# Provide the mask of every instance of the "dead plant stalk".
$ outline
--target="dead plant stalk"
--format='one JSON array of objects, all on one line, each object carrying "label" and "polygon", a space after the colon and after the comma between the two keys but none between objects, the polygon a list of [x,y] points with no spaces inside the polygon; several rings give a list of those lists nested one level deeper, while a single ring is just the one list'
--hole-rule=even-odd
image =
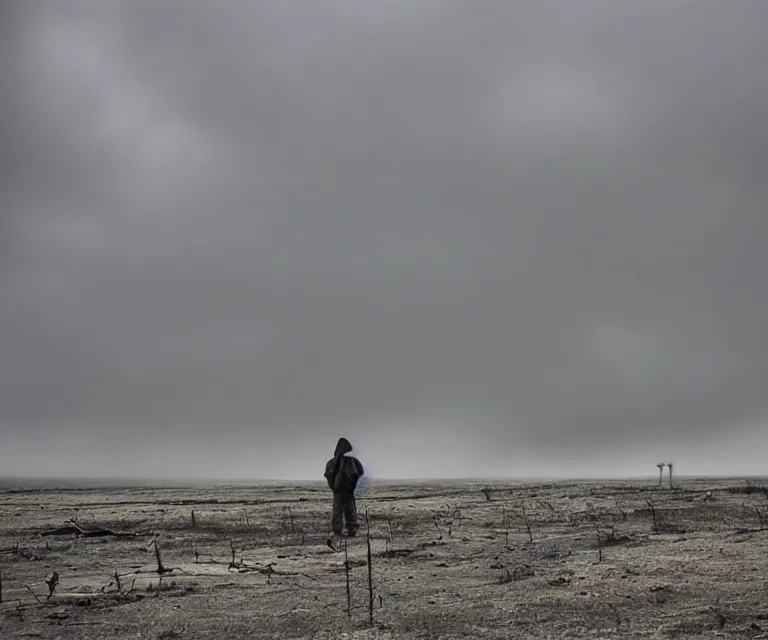
[{"label": "dead plant stalk", "polygon": [[374,625],[373,606],[374,602],[374,597],[372,577],[372,556],[371,547],[370,526],[370,522],[367,509],[365,515],[367,535],[366,534],[367,552],[368,580],[369,602],[369,623],[371,627]]},{"label": "dead plant stalk", "polygon": [[658,532],[658,526],[656,512],[654,505],[646,498],[645,497],[645,501],[648,505],[651,510],[651,512],[653,520],[653,528],[654,532]]},{"label": "dead plant stalk", "polygon": [[525,507],[525,505],[522,505],[521,508],[525,526],[529,537],[529,541],[533,544],[533,539],[532,532],[530,524]]},{"label": "dead plant stalk", "polygon": [[344,563],[346,583],[347,611],[348,615],[351,619],[352,612],[351,601],[350,578],[350,565],[348,555],[348,542],[346,538],[344,541],[344,557],[345,555]]}]

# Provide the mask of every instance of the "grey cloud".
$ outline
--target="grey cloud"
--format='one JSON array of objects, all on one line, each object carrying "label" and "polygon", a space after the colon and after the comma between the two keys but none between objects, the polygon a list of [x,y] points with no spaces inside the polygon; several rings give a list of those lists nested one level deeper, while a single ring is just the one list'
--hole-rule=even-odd
[{"label": "grey cloud", "polygon": [[9,247],[0,274],[0,422],[9,434],[63,432],[125,443],[125,432],[182,437],[211,447],[217,436],[309,460],[318,441],[349,428],[383,470],[412,472],[385,458],[380,429],[422,448],[445,432],[454,443],[435,458],[471,451],[470,471],[526,451],[589,453],[599,443],[616,448],[716,437],[730,429],[748,430],[766,413],[768,298],[764,284],[768,233],[765,118],[768,11],[760,3],[667,2],[401,3],[385,8],[340,1],[328,3],[49,3],[14,5],[20,19],[8,84],[16,93],[14,116],[2,116],[14,150],[12,180],[3,181],[2,246]]}]

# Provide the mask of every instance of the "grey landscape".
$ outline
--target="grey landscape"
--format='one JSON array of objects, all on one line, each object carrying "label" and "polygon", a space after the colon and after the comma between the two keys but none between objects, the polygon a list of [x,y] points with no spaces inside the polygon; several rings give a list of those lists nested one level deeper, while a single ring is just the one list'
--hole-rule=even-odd
[{"label": "grey landscape", "polygon": [[[187,640],[255,638],[768,638],[766,527],[768,497],[768,2],[748,0],[3,0],[0,14],[0,638]],[[324,472],[340,438],[348,438],[365,471],[355,488],[360,526],[355,538],[332,537],[333,482]],[[350,505],[351,489],[336,487],[336,504]]]},{"label": "grey landscape", "polygon": [[4,489],[0,533],[4,637],[34,637],[66,640],[139,637],[156,639],[289,638],[760,638],[768,627],[768,610],[764,599],[768,552],[768,483],[765,478],[676,479],[672,488],[653,480],[492,483],[388,483],[359,491],[358,505],[366,520],[361,537],[347,539],[344,553],[326,548],[329,490],[319,485],[264,486]]}]

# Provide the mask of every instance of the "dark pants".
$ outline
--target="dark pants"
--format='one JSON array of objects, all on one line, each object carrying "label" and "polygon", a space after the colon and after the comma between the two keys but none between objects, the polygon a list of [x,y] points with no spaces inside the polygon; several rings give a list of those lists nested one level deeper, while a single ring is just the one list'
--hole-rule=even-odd
[{"label": "dark pants", "polygon": [[331,520],[331,528],[333,533],[337,535],[342,535],[343,525],[346,521],[346,527],[348,534],[354,535],[358,527],[356,500],[353,492],[349,491],[335,491],[333,499],[333,506]]}]

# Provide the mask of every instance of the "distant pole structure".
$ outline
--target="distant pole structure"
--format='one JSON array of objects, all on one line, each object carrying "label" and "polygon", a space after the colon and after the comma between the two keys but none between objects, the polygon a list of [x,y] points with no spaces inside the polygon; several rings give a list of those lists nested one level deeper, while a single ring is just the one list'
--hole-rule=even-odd
[{"label": "distant pole structure", "polygon": [[669,462],[667,465],[669,469],[669,485],[671,489],[673,485],[673,464],[675,463]]},{"label": "distant pole structure", "polygon": [[655,465],[659,468],[659,485],[661,488],[663,481],[663,469],[666,463],[660,462]]}]

